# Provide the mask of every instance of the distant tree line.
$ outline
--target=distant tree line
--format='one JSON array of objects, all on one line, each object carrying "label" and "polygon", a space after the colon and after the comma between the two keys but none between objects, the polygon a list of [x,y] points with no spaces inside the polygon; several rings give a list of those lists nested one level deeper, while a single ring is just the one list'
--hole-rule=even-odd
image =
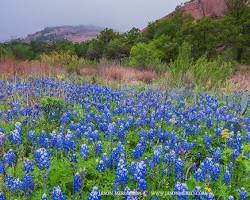
[{"label": "distant tree line", "polygon": [[236,61],[240,63],[250,63],[250,9],[246,4],[245,0],[227,0],[227,12],[225,16],[220,18],[206,18],[196,21],[191,16],[185,15],[178,11],[172,18],[164,20],[160,20],[149,24],[144,31],[134,28],[125,33],[118,33],[111,29],[104,29],[96,39],[80,43],[72,43],[68,41],[53,41],[49,42],[33,41],[28,44],[14,41],[7,44],[0,44],[0,59],[14,58],[24,60],[30,60],[37,59],[43,54],[49,54],[55,52],[66,52],[88,60],[98,61],[102,58],[124,62],[128,65],[143,68],[152,68],[163,63],[172,63],[178,56],[179,47],[185,42],[191,46],[191,55],[194,61],[205,55],[209,59],[215,59],[220,56],[227,60]]}]

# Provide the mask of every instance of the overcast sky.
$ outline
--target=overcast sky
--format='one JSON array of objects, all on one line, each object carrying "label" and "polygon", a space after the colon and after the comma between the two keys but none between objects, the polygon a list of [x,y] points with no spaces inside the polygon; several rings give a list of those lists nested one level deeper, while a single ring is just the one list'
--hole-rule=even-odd
[{"label": "overcast sky", "polygon": [[49,26],[68,25],[77,25],[81,24],[86,25],[90,24],[102,27],[109,27],[119,31],[126,31],[133,27],[143,28],[150,22],[166,15],[170,12],[174,10],[176,6],[186,1],[187,0],[0,0],[0,39],[1,41],[13,38],[26,36],[27,34],[35,32]]}]

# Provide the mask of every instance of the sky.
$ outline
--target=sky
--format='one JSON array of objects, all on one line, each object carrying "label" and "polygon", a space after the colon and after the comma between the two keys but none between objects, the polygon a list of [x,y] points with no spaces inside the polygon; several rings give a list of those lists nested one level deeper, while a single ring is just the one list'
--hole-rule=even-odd
[{"label": "sky", "polygon": [[126,31],[134,27],[141,28],[145,27],[148,23],[165,16],[176,8],[176,7],[187,0],[0,0],[0,41],[3,41],[19,37],[23,37],[27,35],[41,30],[46,27],[65,25],[92,25],[99,26],[103,28],[112,28],[121,32]]}]

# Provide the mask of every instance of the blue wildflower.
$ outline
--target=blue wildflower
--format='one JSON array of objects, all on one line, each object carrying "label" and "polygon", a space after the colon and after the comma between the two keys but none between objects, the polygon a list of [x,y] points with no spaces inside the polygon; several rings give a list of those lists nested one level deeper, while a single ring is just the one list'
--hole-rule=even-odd
[{"label": "blue wildflower", "polygon": [[78,173],[74,176],[72,185],[73,191],[74,196],[77,192],[78,193],[81,194],[82,186],[82,182],[81,177],[79,173]]},{"label": "blue wildflower", "polygon": [[39,169],[44,170],[42,169],[46,169],[50,167],[50,157],[49,159],[50,154],[45,148],[41,148],[37,150],[34,155],[35,162]]},{"label": "blue wildflower", "polygon": [[88,200],[101,200],[101,196],[100,192],[97,187],[94,187],[89,195]]},{"label": "blue wildflower", "polygon": [[11,148],[6,154],[5,153],[3,157],[3,161],[6,165],[7,163],[9,167],[13,167],[16,163],[17,159],[15,154],[13,150]]},{"label": "blue wildflower", "polygon": [[66,198],[60,187],[59,186],[57,187],[53,187],[51,194],[52,200],[66,200]]},{"label": "blue wildflower", "polygon": [[86,144],[82,144],[80,148],[80,154],[82,158],[86,160],[88,157],[88,146]]}]

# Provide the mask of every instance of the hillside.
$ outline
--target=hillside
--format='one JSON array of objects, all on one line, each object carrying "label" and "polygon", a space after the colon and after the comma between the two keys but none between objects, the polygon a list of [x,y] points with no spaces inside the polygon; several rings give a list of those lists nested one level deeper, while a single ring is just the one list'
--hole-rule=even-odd
[{"label": "hillside", "polygon": [[28,35],[25,39],[19,39],[23,42],[30,42],[33,40],[47,41],[56,40],[67,40],[76,43],[96,38],[102,29],[102,28],[94,26],[88,25],[90,26],[79,25],[77,26],[64,26],[48,27],[44,29],[33,34]]},{"label": "hillside", "polygon": [[160,20],[163,20],[168,18],[174,15],[177,11],[181,11],[185,13],[186,14],[190,14],[195,19],[200,19],[204,17],[219,17],[224,15],[226,7],[225,1],[223,0],[193,0],[176,7],[176,10],[169,14],[161,18]]}]

